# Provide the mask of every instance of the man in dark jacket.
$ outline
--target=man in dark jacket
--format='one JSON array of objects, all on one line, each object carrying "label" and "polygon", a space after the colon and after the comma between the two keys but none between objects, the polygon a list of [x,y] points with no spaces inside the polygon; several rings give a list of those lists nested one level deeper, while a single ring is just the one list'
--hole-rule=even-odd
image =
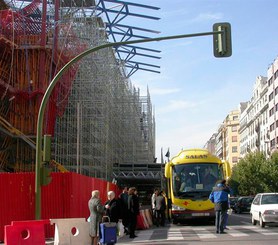
[{"label": "man in dark jacket", "polygon": [[130,187],[128,191],[128,207],[129,225],[129,230],[130,238],[134,238],[138,236],[135,235],[135,231],[137,222],[137,216],[139,213],[139,200],[137,195],[136,194],[137,191],[135,187]]},{"label": "man in dark jacket", "polygon": [[110,218],[110,222],[113,222],[118,223],[119,219],[120,209],[120,204],[118,200],[116,199],[115,198],[115,192],[113,191],[109,191],[107,195],[108,197],[108,199],[105,203],[105,215],[109,217]]},{"label": "man in dark jacket", "polygon": [[122,223],[124,227],[124,233],[127,235],[129,235],[128,227],[129,225],[128,208],[128,187],[124,187],[123,191],[122,192],[119,196],[119,198],[121,205],[121,213],[120,217],[122,218]]},{"label": "man in dark jacket", "polygon": [[[114,222],[117,224],[119,220],[120,208],[120,204],[118,200],[116,199],[115,198],[115,192],[113,191],[109,191],[107,195],[108,199],[105,203],[105,215],[109,217],[110,221],[110,222]],[[114,245],[114,243],[105,243],[108,245]]]},{"label": "man in dark jacket", "polygon": [[224,228],[225,214],[227,213],[228,207],[228,195],[230,192],[229,188],[226,185],[226,180],[219,180],[216,185],[213,189],[209,197],[209,198],[215,205],[215,212],[216,218],[215,222],[216,228],[216,233],[226,233],[224,232]]}]

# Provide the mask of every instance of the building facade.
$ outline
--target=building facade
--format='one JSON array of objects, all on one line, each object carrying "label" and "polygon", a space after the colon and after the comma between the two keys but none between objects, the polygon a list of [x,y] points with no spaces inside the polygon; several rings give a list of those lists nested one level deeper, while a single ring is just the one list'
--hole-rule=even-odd
[{"label": "building facade", "polygon": [[240,110],[236,109],[238,110],[232,110],[226,117],[222,123],[219,127],[216,136],[216,153],[215,155],[224,160],[229,162],[231,165],[231,167],[237,163],[239,159],[240,153],[239,149],[240,137],[238,130],[239,130],[239,120]]},{"label": "building facade", "polygon": [[[238,110],[231,111],[219,127],[215,136],[215,155],[222,159],[230,162],[231,166],[235,165],[243,157],[250,152],[259,151],[265,153],[268,158],[272,153],[278,149],[278,59],[277,57],[267,70],[267,77],[262,76],[258,76],[255,81],[251,97],[248,102],[241,102]],[[205,148],[211,147],[207,142]],[[212,143],[210,140],[208,142]]]},{"label": "building facade", "polygon": [[268,109],[269,123],[269,141],[270,153],[274,152],[273,151],[277,150],[278,142],[278,58],[276,58],[276,59],[271,65],[268,69],[267,73],[268,93],[269,105]]},{"label": "building facade", "polygon": [[244,157],[247,153],[252,152],[259,151],[269,154],[268,149],[269,136],[268,131],[268,89],[267,78],[262,76],[258,76],[255,82],[251,99],[248,101],[247,106],[244,110],[241,110],[240,119],[240,126],[239,130],[240,138],[240,157]]},{"label": "building facade", "polygon": [[204,147],[206,149],[213,155],[216,155],[216,135],[217,135],[215,132],[207,142]]}]

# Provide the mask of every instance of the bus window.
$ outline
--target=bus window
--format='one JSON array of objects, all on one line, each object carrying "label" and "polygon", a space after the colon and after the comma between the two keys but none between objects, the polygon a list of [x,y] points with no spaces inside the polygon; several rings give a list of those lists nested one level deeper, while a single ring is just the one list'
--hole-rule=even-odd
[{"label": "bus window", "polygon": [[208,166],[205,170],[203,178],[203,182],[205,187],[207,188],[205,189],[211,190],[215,184],[218,179],[218,169],[216,168],[213,169],[212,166]]},{"label": "bus window", "polygon": [[183,193],[194,192],[206,192],[211,191],[217,180],[223,178],[223,173],[222,169],[218,167],[218,164],[208,163],[192,163],[188,164],[182,164],[173,166],[173,177],[172,181],[173,187],[173,191],[175,196],[179,196]]}]

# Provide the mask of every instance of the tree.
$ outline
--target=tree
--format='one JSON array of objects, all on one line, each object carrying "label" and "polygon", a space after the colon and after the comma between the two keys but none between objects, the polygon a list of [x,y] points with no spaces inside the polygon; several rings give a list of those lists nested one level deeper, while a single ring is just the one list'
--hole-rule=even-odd
[{"label": "tree", "polygon": [[264,187],[264,191],[267,192],[277,192],[278,190],[278,184],[277,180],[278,172],[278,152],[274,152],[263,167],[262,170],[262,175]]},{"label": "tree", "polygon": [[231,192],[231,196],[235,196],[239,195],[239,184],[241,184],[237,181],[239,181],[237,166],[236,164],[233,168],[232,175],[228,182],[229,185],[232,191]]},{"label": "tree", "polygon": [[243,158],[239,162],[235,168],[233,168],[233,172],[231,178],[231,183],[238,184],[238,194],[241,195],[254,195],[260,192],[264,192],[264,191],[266,184],[264,178],[262,178],[263,169],[265,169],[265,165],[267,161],[265,156],[263,153],[259,152],[253,152],[255,153],[250,153]]}]

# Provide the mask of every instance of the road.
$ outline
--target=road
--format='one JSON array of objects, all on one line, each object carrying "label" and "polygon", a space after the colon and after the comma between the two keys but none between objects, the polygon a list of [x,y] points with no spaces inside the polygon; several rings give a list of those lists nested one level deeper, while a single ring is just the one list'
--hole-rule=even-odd
[{"label": "road", "polygon": [[[239,214],[233,214],[229,217],[227,234],[216,234],[214,225],[210,223],[197,221],[199,222],[174,225],[172,224],[168,224],[164,227],[152,227],[149,229],[136,231],[137,238],[131,240],[127,235],[119,239],[118,240],[117,244],[126,245],[154,245],[200,245],[198,244],[220,245],[278,245],[278,224],[262,228],[259,226],[253,226],[251,223],[251,219],[249,213]],[[46,241],[46,245],[54,245],[53,239]]]},{"label": "road", "polygon": [[214,225],[210,224],[197,222],[193,223],[175,225],[171,224],[168,224],[164,227],[155,227],[145,230],[138,231],[135,233],[139,236],[135,239],[131,239],[127,236],[119,239],[117,244],[126,245],[134,244],[147,245],[155,244],[170,245],[208,244],[227,245],[237,244],[238,245],[245,244],[259,245],[264,244],[270,245],[278,244],[278,225],[264,228],[260,228],[259,226],[252,226],[250,216],[248,213],[242,214],[232,214],[229,218],[229,226],[226,234],[216,234],[215,231]]}]

